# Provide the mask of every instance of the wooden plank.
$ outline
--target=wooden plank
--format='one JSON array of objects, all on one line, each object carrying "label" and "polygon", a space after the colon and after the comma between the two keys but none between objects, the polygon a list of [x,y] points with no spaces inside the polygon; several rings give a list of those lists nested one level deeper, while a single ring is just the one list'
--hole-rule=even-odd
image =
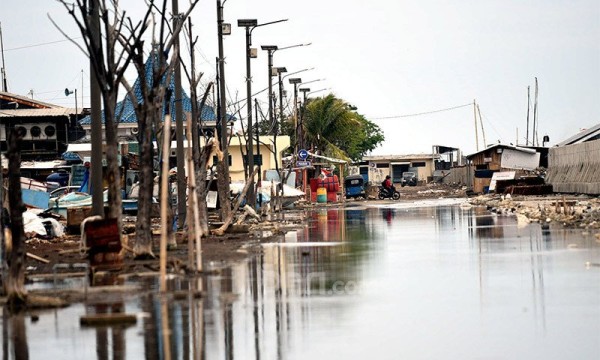
[{"label": "wooden plank", "polygon": [[46,264],[50,263],[50,261],[44,258],[38,256],[34,254],[28,252],[26,253],[27,257],[28,257]]},{"label": "wooden plank", "polygon": [[137,320],[137,316],[133,314],[119,313],[104,313],[100,314],[96,314],[84,315],[80,317],[80,324],[83,326],[94,326],[117,325],[127,325],[136,324]]}]

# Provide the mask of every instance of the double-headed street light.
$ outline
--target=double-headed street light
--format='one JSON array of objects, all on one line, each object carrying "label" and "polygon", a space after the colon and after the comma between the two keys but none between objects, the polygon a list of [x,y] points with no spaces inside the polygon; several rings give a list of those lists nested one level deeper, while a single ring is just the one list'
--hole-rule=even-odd
[{"label": "double-headed street light", "polygon": [[257,50],[251,48],[252,41],[251,39],[252,31],[258,27],[288,21],[285,19],[259,24],[256,19],[238,19],[238,27],[245,27],[246,31],[246,76],[247,98],[247,135],[247,167],[250,184],[247,196],[248,202],[251,206],[254,206],[255,202],[253,179],[252,175],[254,168],[254,160],[252,134],[252,109],[251,68],[250,58],[257,58]]}]

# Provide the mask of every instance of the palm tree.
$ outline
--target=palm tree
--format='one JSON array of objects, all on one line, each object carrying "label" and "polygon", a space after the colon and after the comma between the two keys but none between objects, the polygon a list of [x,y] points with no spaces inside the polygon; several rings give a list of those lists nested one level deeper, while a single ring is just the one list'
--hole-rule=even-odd
[{"label": "palm tree", "polygon": [[349,159],[346,145],[348,138],[351,138],[353,132],[362,127],[358,114],[351,110],[350,105],[342,100],[337,98],[332,93],[323,98],[312,99],[307,103],[304,124],[304,134],[306,143],[312,145],[312,147],[322,151],[326,155],[344,159]]}]

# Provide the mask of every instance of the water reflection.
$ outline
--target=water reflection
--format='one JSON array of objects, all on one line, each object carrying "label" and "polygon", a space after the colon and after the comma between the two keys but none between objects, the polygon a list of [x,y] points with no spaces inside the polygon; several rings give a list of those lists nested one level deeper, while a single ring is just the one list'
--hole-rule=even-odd
[{"label": "water reflection", "polygon": [[[565,358],[563,346],[570,349],[569,357],[588,358],[600,351],[596,336],[600,331],[600,267],[585,268],[584,263],[600,264],[600,247],[593,236],[585,236],[576,230],[543,228],[536,224],[518,227],[514,218],[489,214],[483,209],[463,209],[455,207],[329,209],[312,212],[306,228],[285,235],[279,243],[265,244],[263,253],[203,278],[175,277],[169,281],[170,297],[161,297],[152,291],[129,298],[41,313],[39,323],[26,324],[22,318],[3,316],[3,359],[28,358],[22,356],[92,359],[229,359],[435,358],[489,358],[502,353],[508,358]],[[136,327],[103,327],[82,330],[77,325],[81,314],[92,312],[138,312],[142,314]],[[142,281],[143,289],[156,289],[155,278]]]}]

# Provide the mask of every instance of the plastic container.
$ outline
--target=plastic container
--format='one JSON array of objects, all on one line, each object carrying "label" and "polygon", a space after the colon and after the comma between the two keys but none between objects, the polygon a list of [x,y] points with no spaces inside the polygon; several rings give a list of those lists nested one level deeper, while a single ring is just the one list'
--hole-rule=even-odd
[{"label": "plastic container", "polygon": [[322,187],[321,187],[317,189],[317,203],[326,203],[327,201],[327,192],[326,188]]}]

